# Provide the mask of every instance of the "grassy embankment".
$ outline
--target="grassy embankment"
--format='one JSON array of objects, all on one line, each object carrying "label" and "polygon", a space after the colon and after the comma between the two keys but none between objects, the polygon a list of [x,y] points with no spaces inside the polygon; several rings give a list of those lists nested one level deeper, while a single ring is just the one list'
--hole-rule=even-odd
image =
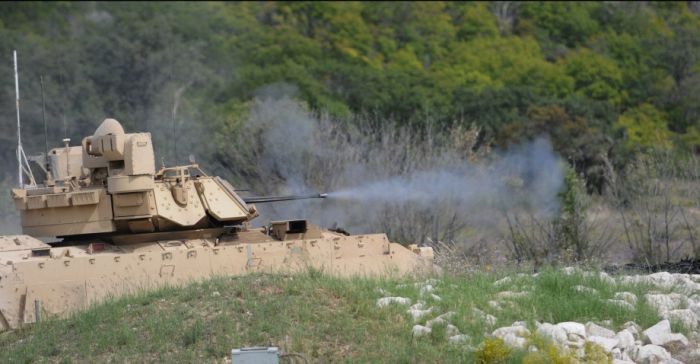
[{"label": "grassy embankment", "polygon": [[[275,345],[285,352],[300,353],[310,359],[325,362],[474,362],[474,352],[465,345],[459,346],[448,343],[439,327],[428,337],[412,338],[411,327],[415,324],[406,311],[407,307],[395,305],[381,309],[376,306],[380,287],[396,296],[410,297],[414,303],[419,299],[419,289],[408,279],[337,279],[315,272],[295,276],[257,275],[235,278],[217,278],[178,289],[168,288],[110,301],[93,307],[66,320],[48,320],[32,327],[0,335],[0,362],[145,362],[222,362],[233,347]],[[430,318],[450,310],[458,314],[450,321],[471,338],[471,346],[477,347],[492,328],[471,313],[475,307],[498,317],[496,328],[522,320],[534,327],[534,322],[593,321],[612,320],[614,328],[631,319],[646,328],[660,319],[640,297],[652,287],[641,285],[612,285],[596,277],[570,276],[555,270],[546,270],[534,278],[530,275],[513,276],[511,283],[499,286],[492,284],[505,273],[470,273],[466,275],[439,277],[434,290],[443,300],[427,302],[438,309]],[[631,291],[641,299],[633,312],[604,302],[618,291]],[[530,292],[527,297],[509,299],[500,311],[487,304],[501,290]],[[598,295],[578,293],[573,287],[580,284],[598,290]],[[525,353],[512,352],[509,362],[519,362]]]}]

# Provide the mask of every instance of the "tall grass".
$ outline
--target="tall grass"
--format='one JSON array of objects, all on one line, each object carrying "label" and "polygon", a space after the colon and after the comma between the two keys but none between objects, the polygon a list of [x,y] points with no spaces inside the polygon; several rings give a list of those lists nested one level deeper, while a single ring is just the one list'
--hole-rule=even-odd
[{"label": "tall grass", "polygon": [[[516,321],[525,321],[534,329],[535,322],[596,321],[611,320],[614,330],[627,321],[634,321],[646,328],[660,319],[641,297],[651,288],[643,285],[612,285],[596,276],[568,275],[553,269],[545,269],[537,277],[513,272],[489,273],[479,272],[439,277],[433,284],[440,301],[426,297],[427,304],[437,309],[432,316],[415,323],[405,311],[407,307],[398,305],[381,308],[376,306],[380,288],[396,296],[410,297],[415,303],[421,296],[413,279],[385,278],[340,279],[315,272],[293,276],[273,275],[253,275],[237,278],[221,277],[179,288],[168,288],[117,299],[93,307],[63,320],[52,319],[0,336],[0,362],[17,363],[52,362],[196,362],[219,362],[228,358],[231,348],[251,346],[279,346],[283,352],[300,353],[309,359],[324,362],[473,362],[474,350],[495,327],[509,325]],[[411,327],[416,323],[424,324],[426,319],[448,311],[457,312],[451,321],[460,331],[472,337],[469,345],[451,345],[442,334],[444,327],[437,327],[431,336],[412,338]],[[634,292],[641,298],[635,308],[629,311],[604,302],[620,291]],[[489,305],[499,291],[529,292],[527,296],[501,300],[501,309],[497,310]],[[473,313],[474,307],[498,317],[493,328]],[[573,289],[577,284],[597,289],[598,295],[582,294]],[[506,273],[513,277],[509,283],[497,286],[492,284]],[[525,354],[517,351],[510,356],[513,361]]]}]

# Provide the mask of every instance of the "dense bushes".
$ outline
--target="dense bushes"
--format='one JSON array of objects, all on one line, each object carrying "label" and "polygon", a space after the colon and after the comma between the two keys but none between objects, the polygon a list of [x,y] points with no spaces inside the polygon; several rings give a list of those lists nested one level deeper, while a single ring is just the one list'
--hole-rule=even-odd
[{"label": "dense bushes", "polygon": [[[536,252],[584,261],[611,239],[627,241],[643,257],[670,257],[673,243],[684,230],[695,245],[691,208],[668,208],[660,201],[651,217],[637,216],[631,184],[645,156],[658,148],[675,160],[700,151],[700,80],[697,75],[700,58],[698,6],[692,3],[644,3],[590,2],[568,3],[507,2],[333,3],[306,2],[244,3],[113,4],[109,3],[9,3],[0,5],[0,55],[19,49],[25,148],[30,154],[43,151],[39,75],[45,77],[49,139],[54,147],[65,135],[77,142],[107,116],[121,120],[128,129],[145,129],[153,133],[158,157],[168,164],[186,162],[192,154],[208,170],[263,193],[309,187],[324,189],[347,187],[337,169],[348,171],[351,164],[384,163],[383,177],[405,176],[432,163],[462,163],[494,147],[500,150],[545,136],[572,171],[567,172],[562,208],[554,217],[525,213],[525,206],[484,220],[507,222],[513,254],[523,260]],[[442,205],[416,210],[393,206],[394,211],[374,220],[399,240],[485,240],[479,231],[469,228],[473,215],[453,206]],[[260,113],[260,99],[292,99],[314,115],[326,115],[320,129],[295,129],[295,134],[276,136],[295,140],[276,145],[259,132],[266,117]],[[1,180],[13,180],[14,138],[12,71],[9,63],[0,69],[0,118],[5,132],[0,134]],[[589,232],[582,189],[596,196],[610,196],[609,207],[633,209],[619,217],[628,234],[619,237],[605,227]],[[286,145],[320,142],[334,152],[299,149],[285,155],[276,150]],[[661,228],[642,234],[656,215],[674,222],[668,232]],[[528,254],[521,241],[533,238],[546,244]],[[683,185],[695,181],[686,175],[673,183]],[[285,157],[284,161],[264,163],[272,155]],[[303,133],[321,131],[325,139]],[[301,173],[294,169],[306,164],[312,165]],[[380,151],[383,158],[367,157]],[[689,196],[680,205],[692,204]],[[295,117],[282,111],[281,117]]]},{"label": "dense bushes", "polygon": [[[621,164],[630,150],[662,144],[690,151],[698,148],[697,76],[694,71],[700,58],[700,26],[695,7],[686,3],[329,3],[298,2],[294,3],[124,4],[93,3],[57,4],[5,4],[0,15],[0,50],[4,55],[19,48],[26,130],[29,138],[41,135],[38,75],[46,77],[50,131],[57,141],[65,132],[74,138],[91,129],[104,115],[118,117],[129,126],[138,125],[172,136],[162,138],[160,154],[171,160],[188,159],[184,150],[196,150],[201,158],[211,158],[211,150],[178,135],[203,124],[207,139],[241,120],[245,104],[270,84],[293,84],[296,96],[315,109],[343,117],[354,113],[423,130],[427,119],[439,125],[477,125],[483,131],[480,142],[504,146],[523,139],[549,134],[556,148],[596,190],[603,187],[601,152]],[[12,125],[11,68],[2,67],[2,121],[7,129]],[[10,143],[3,143],[2,156],[6,162],[12,159]],[[219,143],[219,149],[236,147]]]}]

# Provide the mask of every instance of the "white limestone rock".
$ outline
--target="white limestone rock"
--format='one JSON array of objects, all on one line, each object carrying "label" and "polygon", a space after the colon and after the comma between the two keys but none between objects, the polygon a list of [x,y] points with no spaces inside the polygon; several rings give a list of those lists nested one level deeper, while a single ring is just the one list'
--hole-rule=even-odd
[{"label": "white limestone rock", "polygon": [[510,283],[512,280],[513,279],[509,276],[508,276],[494,282],[494,285],[498,287],[503,286]]},{"label": "white limestone rock", "polygon": [[623,351],[628,352],[632,350],[635,346],[635,340],[633,334],[629,330],[625,329],[617,333],[614,338],[618,340],[616,347]]},{"label": "white limestone rock", "polygon": [[694,281],[687,276],[683,275],[684,276],[676,276],[676,286],[686,293],[691,294],[700,291],[700,283]]},{"label": "white limestone rock", "polygon": [[484,317],[486,323],[490,326],[495,326],[497,322],[497,318],[495,316],[488,314]]},{"label": "white limestone rock", "polygon": [[438,316],[438,317],[432,319],[427,321],[426,324],[427,327],[431,328],[435,325],[447,325],[448,323],[448,321],[447,320],[443,318]]},{"label": "white limestone rock", "polygon": [[686,275],[676,275],[666,272],[658,272],[648,275],[641,275],[627,276],[620,278],[621,282],[628,284],[648,284],[667,289],[671,288],[677,285],[684,286],[684,281],[695,282]]},{"label": "white limestone rock", "polygon": [[418,301],[417,303],[409,307],[409,309],[418,310],[422,310],[426,308],[425,306],[425,302],[421,301]]},{"label": "white limestone rock", "polygon": [[642,332],[642,337],[645,343],[654,345],[667,347],[668,346],[680,346],[684,347],[688,345],[688,340],[683,334],[675,334],[671,332],[670,322],[667,320],[663,320],[655,325]]},{"label": "white limestone rock", "polygon": [[612,352],[613,347],[614,349],[618,343],[618,340],[611,338],[604,337],[592,335],[587,337],[587,341],[591,342],[600,346],[608,353]]},{"label": "white limestone rock", "polygon": [[700,348],[697,348],[685,354],[685,357],[690,361],[688,362],[696,363],[700,363]]},{"label": "white limestone rock", "polygon": [[672,334],[669,320],[663,320],[650,327],[642,332],[642,337],[645,343],[656,345],[661,345],[667,341],[665,341],[668,335]]},{"label": "white limestone rock", "polygon": [[530,331],[525,327],[520,325],[520,323],[515,323],[514,326],[505,327],[499,328],[493,331],[492,336],[498,338],[502,339],[506,345],[510,347],[524,349],[527,342],[526,337],[530,336]]},{"label": "white limestone rock", "polygon": [[497,318],[494,316],[486,313],[477,308],[473,308],[472,311],[474,316],[485,322],[486,324],[490,326],[494,326],[497,322]]},{"label": "white limestone rock", "polygon": [[633,305],[626,301],[619,299],[609,299],[605,301],[610,304],[615,305],[627,310],[632,311],[636,308]]},{"label": "white limestone rock", "polygon": [[456,315],[456,313],[452,311],[451,311],[444,313],[432,319],[427,321],[426,324],[427,327],[431,327],[434,325],[445,325],[449,324],[449,320]]},{"label": "white limestone rock", "polygon": [[670,288],[674,285],[676,280],[674,276],[670,273],[666,272],[658,272],[649,275],[644,278],[645,281],[660,287],[666,288]]},{"label": "white limestone rock", "polygon": [[612,349],[610,353],[613,360],[614,359],[622,360],[622,352],[620,348],[616,347]]},{"label": "white limestone rock", "polygon": [[561,348],[565,346],[567,339],[567,332],[561,327],[548,323],[537,323],[536,333],[540,336],[549,340]]},{"label": "white limestone rock", "polygon": [[647,303],[651,306],[661,315],[662,315],[669,311],[680,308],[683,303],[684,297],[683,295],[676,293],[671,293],[669,294],[646,294],[644,297]]},{"label": "white limestone rock", "polygon": [[528,336],[532,333],[525,327],[517,325],[519,326],[508,326],[495,329],[492,333],[492,336],[497,337],[501,337],[507,334],[512,334],[523,337]]},{"label": "white limestone rock", "polygon": [[556,325],[564,330],[567,334],[567,338],[565,344],[566,347],[573,351],[576,355],[580,357],[584,355],[584,348],[587,336],[584,325],[579,323],[573,322],[564,322]]},{"label": "white limestone rock", "polygon": [[695,313],[695,312],[690,309],[677,309],[675,310],[667,311],[663,317],[672,320],[676,320],[683,324],[687,329],[691,330],[695,330],[698,326],[698,318]]},{"label": "white limestone rock", "polygon": [[409,305],[411,304],[411,300],[410,298],[402,297],[385,297],[377,300],[377,306],[381,308],[390,305],[390,304]]},{"label": "white limestone rock", "polygon": [[642,330],[643,331],[641,327],[639,325],[632,321],[627,321],[629,322],[625,322],[622,326],[623,328],[631,333],[635,339],[635,340],[639,338],[639,334]]},{"label": "white limestone rock", "polygon": [[414,321],[418,321],[424,317],[432,313],[433,312],[433,308],[431,306],[430,308],[422,310],[416,309],[408,309],[406,312],[410,315],[411,315]]},{"label": "white limestone rock", "polygon": [[514,348],[524,349],[527,343],[527,341],[525,338],[511,334],[506,334],[505,336],[501,337],[501,338],[507,346]]},{"label": "white limestone rock", "polygon": [[685,363],[681,361],[674,358],[670,358],[663,361],[663,364],[685,364]]},{"label": "white limestone rock", "polygon": [[602,272],[602,271],[598,273],[598,278],[602,281],[610,285],[615,285],[616,283],[615,279],[605,272]]},{"label": "white limestone rock", "polygon": [[638,300],[637,296],[633,293],[629,292],[616,292],[613,298],[618,300],[622,300],[627,302],[631,304],[632,305],[636,305]]},{"label": "white limestone rock", "polygon": [[455,326],[451,324],[448,324],[446,327],[446,332],[447,336],[451,337],[456,335],[460,334],[460,333],[459,329]]},{"label": "white limestone rock", "polygon": [[663,347],[668,349],[675,348],[684,348],[688,346],[689,345],[689,341],[686,336],[680,333],[674,333],[670,335],[669,335],[666,342],[662,345]]},{"label": "white limestone rock", "polygon": [[556,325],[561,328],[567,333],[567,338],[571,335],[575,335],[585,339],[586,335],[586,330],[584,325],[580,323],[574,322],[563,322]]},{"label": "white limestone rock", "polygon": [[527,323],[524,321],[515,321],[511,326],[515,327],[519,326],[527,329]]},{"label": "white limestone rock", "polygon": [[581,285],[577,285],[573,287],[575,291],[588,295],[598,295],[599,292],[595,289]]},{"label": "white limestone rock", "polygon": [[615,332],[611,330],[604,327],[598,325],[592,322],[585,323],[586,334],[589,336],[598,336],[611,339],[615,337]]},{"label": "white limestone rock", "polygon": [[646,364],[659,364],[671,358],[671,356],[666,349],[660,346],[649,344],[651,345],[645,345],[639,348],[635,360],[637,363]]},{"label": "white limestone rock", "polygon": [[694,302],[689,302],[688,306],[688,310],[689,309],[695,313],[696,317],[700,318],[700,302],[698,302],[692,301]]},{"label": "white limestone rock", "polygon": [[564,269],[563,267],[563,272],[567,275],[571,275],[579,273],[581,273],[581,270],[576,267],[565,267]]},{"label": "white limestone rock", "polygon": [[414,325],[412,329],[413,337],[419,337],[428,335],[432,332],[431,328],[420,325]]}]

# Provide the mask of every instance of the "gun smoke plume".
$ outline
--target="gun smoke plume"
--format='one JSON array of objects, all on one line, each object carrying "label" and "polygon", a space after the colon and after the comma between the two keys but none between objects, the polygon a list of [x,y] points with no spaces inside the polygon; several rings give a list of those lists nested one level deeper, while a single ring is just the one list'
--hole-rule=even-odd
[{"label": "gun smoke plume", "polygon": [[329,197],[347,200],[356,200],[364,202],[374,201],[387,203],[398,202],[410,203],[428,207],[438,200],[447,199],[460,204],[464,209],[472,209],[478,206],[483,207],[491,202],[497,201],[506,206],[522,199],[515,196],[508,197],[512,188],[509,184],[515,182],[513,178],[527,180],[530,191],[529,202],[544,212],[555,210],[557,205],[556,194],[561,186],[562,172],[548,142],[542,138],[533,142],[519,146],[508,152],[503,153],[499,158],[486,165],[480,165],[465,161],[457,165],[421,171],[413,171],[405,175],[395,177],[329,193]]},{"label": "gun smoke plume", "polygon": [[563,163],[545,139],[539,139],[500,151],[475,150],[478,130],[457,128],[417,134],[388,122],[378,126],[370,121],[358,118],[349,122],[310,112],[289,96],[262,94],[255,100],[251,115],[241,126],[234,137],[237,146],[248,144],[248,150],[240,151],[239,156],[256,156],[253,163],[233,160],[230,164],[243,167],[232,172],[235,180],[246,181],[257,194],[273,194],[308,193],[314,191],[329,192],[328,198],[321,201],[297,201],[259,206],[263,215],[261,221],[288,218],[307,218],[326,227],[339,225],[354,233],[387,232],[394,240],[423,242],[428,238],[457,240],[466,228],[479,230],[492,229],[501,223],[504,211],[523,207],[536,214],[555,214],[559,207],[557,195],[563,184]]}]

